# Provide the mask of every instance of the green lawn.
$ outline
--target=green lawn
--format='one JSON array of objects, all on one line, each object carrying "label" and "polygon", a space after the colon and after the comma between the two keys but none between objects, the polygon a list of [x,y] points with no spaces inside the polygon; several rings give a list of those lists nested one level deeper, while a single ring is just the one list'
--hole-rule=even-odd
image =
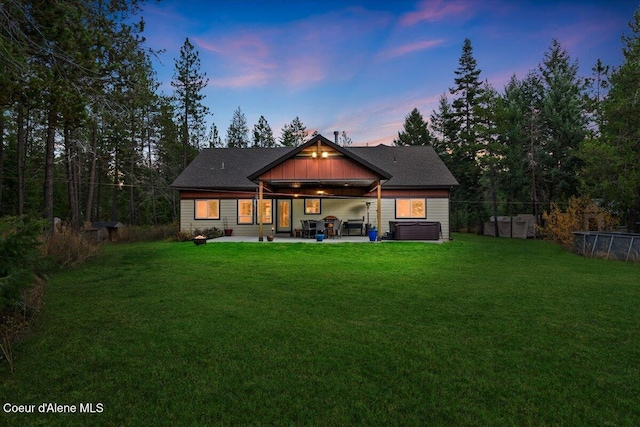
[{"label": "green lawn", "polygon": [[339,425],[572,425],[640,425],[640,268],[634,264],[577,257],[545,242],[498,239],[456,234],[453,242],[441,245],[415,243],[353,244],[319,244],[235,243],[198,246],[188,243],[151,243],[106,246],[104,257],[82,268],[53,275],[47,289],[46,306],[30,338],[17,347],[16,374],[1,365],[0,404],[57,404],[102,403],[101,414],[0,414],[0,425]]}]

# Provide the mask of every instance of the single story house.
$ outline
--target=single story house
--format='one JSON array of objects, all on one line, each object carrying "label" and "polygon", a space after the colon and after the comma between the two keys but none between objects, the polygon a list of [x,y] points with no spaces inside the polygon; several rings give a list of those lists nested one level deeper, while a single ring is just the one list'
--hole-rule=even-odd
[{"label": "single story house", "polygon": [[459,184],[431,146],[408,146],[342,147],[319,134],[299,147],[257,148],[212,148],[203,150],[170,186],[180,192],[180,226],[183,231],[215,227],[233,229],[233,235],[255,236],[261,240],[264,234],[281,233],[292,234],[301,227],[301,220],[319,220],[330,215],[346,221],[360,220],[377,228],[379,237],[389,231],[389,222],[422,220],[439,222],[441,227],[441,239],[449,240],[449,204],[450,190]]}]

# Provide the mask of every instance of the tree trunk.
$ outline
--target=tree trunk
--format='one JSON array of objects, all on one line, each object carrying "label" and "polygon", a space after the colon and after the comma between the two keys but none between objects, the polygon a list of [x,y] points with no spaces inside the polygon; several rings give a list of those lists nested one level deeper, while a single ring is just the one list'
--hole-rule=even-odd
[{"label": "tree trunk", "polygon": [[495,165],[491,165],[490,182],[491,187],[492,203],[492,214],[494,218],[494,229],[495,237],[499,237],[498,217],[497,214],[498,211],[497,206],[498,203],[497,198],[496,184],[495,171]]},{"label": "tree trunk", "polygon": [[69,206],[71,214],[70,222],[73,230],[79,230],[80,226],[79,200],[76,169],[74,163],[78,160],[71,139],[71,132],[67,123],[64,124],[64,143],[66,155],[67,184],[68,192]]},{"label": "tree trunk", "polygon": [[112,198],[111,215],[111,221],[119,221],[118,193],[121,189],[119,178],[119,165],[118,152],[116,147],[114,154],[114,167],[113,190]]},{"label": "tree trunk", "polygon": [[92,140],[90,156],[91,156],[90,162],[89,181],[88,186],[86,207],[85,216],[85,222],[91,222],[93,215],[93,211],[94,191],[95,185],[97,150],[97,122],[94,120],[92,130]]},{"label": "tree trunk", "polygon": [[131,141],[129,173],[129,179],[130,183],[129,192],[130,212],[130,216],[129,220],[131,226],[136,224],[136,211],[135,202],[134,181],[136,149],[135,136],[135,121],[133,117],[131,117]]},{"label": "tree trunk", "polygon": [[148,149],[148,164],[149,182],[151,186],[151,197],[152,219],[154,226],[158,225],[156,205],[155,194],[155,172],[153,168],[152,152],[151,131],[151,121],[147,110],[147,130],[146,134]]},{"label": "tree trunk", "polygon": [[5,126],[4,115],[4,106],[0,110],[0,214],[1,216],[3,213],[2,205],[3,207],[2,198],[4,177],[4,130]]},{"label": "tree trunk", "polygon": [[18,202],[18,215],[20,216],[24,215],[25,191],[25,176],[26,178],[25,170],[26,148],[26,135],[24,121],[24,108],[21,102],[19,102],[17,108],[17,116],[16,120],[17,132],[17,156]]},{"label": "tree trunk", "polygon": [[44,183],[43,198],[44,207],[43,208],[43,215],[48,224],[49,231],[53,231],[54,221],[53,203],[54,189],[54,167],[55,145],[56,117],[56,113],[51,105],[48,115],[46,135],[45,158]]}]

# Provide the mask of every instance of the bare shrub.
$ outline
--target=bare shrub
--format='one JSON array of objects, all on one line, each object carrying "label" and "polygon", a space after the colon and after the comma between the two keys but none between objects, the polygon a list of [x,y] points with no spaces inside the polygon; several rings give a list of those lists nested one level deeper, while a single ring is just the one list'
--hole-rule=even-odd
[{"label": "bare shrub", "polygon": [[587,197],[579,198],[572,197],[569,201],[567,208],[564,212],[553,202],[551,206],[551,212],[543,212],[544,227],[537,227],[541,232],[544,239],[551,241],[564,247],[569,249],[573,246],[574,238],[573,232],[578,231],[609,231],[614,229],[619,221],[608,212],[598,206],[594,201]]},{"label": "bare shrub", "polygon": [[177,242],[184,242],[193,239],[194,235],[192,232],[182,231],[184,230],[179,230],[174,234],[173,239]]},{"label": "bare shrub", "polygon": [[41,247],[44,255],[49,258],[57,265],[63,267],[71,267],[79,265],[100,255],[100,244],[82,234],[68,229],[62,231],[47,235],[43,237],[43,242]]},{"label": "bare shrub", "polygon": [[118,228],[118,240],[122,242],[130,242],[153,241],[165,240],[173,238],[179,227],[177,223],[173,223],[169,224],[156,226],[129,226]]},{"label": "bare shrub", "polygon": [[4,359],[9,366],[10,372],[14,372],[15,368],[13,348],[28,332],[30,320],[41,311],[44,305],[44,290],[46,282],[44,278],[40,277],[36,277],[33,284],[29,287],[22,290],[20,299],[15,306],[5,308],[0,314],[0,360]]}]

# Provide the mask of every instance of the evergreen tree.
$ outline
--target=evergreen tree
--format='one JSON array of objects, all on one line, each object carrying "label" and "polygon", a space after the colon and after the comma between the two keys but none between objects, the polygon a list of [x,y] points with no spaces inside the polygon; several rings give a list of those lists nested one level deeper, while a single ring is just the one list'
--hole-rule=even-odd
[{"label": "evergreen tree", "polygon": [[226,136],[227,147],[234,148],[247,148],[249,145],[249,131],[246,118],[240,107],[238,107],[234,113],[231,122],[227,131],[227,138]]},{"label": "evergreen tree", "polygon": [[352,139],[348,136],[346,131],[342,131],[340,138],[340,145],[344,147],[348,147],[352,145]]},{"label": "evergreen tree", "polygon": [[[498,213],[499,191],[498,181],[500,173],[502,170],[502,161],[504,157],[504,148],[499,137],[498,120],[500,98],[496,90],[487,82],[485,82],[476,112],[478,116],[478,128],[477,132],[479,145],[482,147],[478,154],[477,161],[481,170],[481,182],[484,193],[486,195],[485,199],[489,199],[491,215],[497,220]],[[498,223],[495,219],[494,224],[494,235],[498,237]]]},{"label": "evergreen tree", "polygon": [[201,64],[198,52],[187,38],[180,50],[180,57],[175,60],[175,71],[171,85],[175,88],[174,97],[177,104],[176,110],[180,127],[180,138],[182,145],[182,159],[183,169],[194,158],[200,147],[200,141],[204,140],[205,124],[205,119],[209,109],[201,103],[205,97],[202,90],[208,85],[208,79],[205,72],[200,72]]},{"label": "evergreen tree", "polygon": [[543,88],[538,74],[530,72],[522,82],[513,76],[507,85],[499,104],[500,108],[497,114],[499,132],[503,146],[504,156],[501,162],[505,172],[498,181],[510,215],[528,211],[540,218],[540,200],[544,198],[544,192],[540,187],[541,166],[545,131],[542,116],[542,110]]},{"label": "evergreen tree", "polygon": [[222,143],[217,127],[214,122],[212,123],[208,137],[209,147],[209,148],[213,148],[222,147]]},{"label": "evergreen tree", "polygon": [[580,166],[580,162],[577,156],[577,151],[585,137],[586,120],[583,96],[584,90],[584,84],[578,76],[578,67],[577,62],[573,61],[557,40],[553,40],[539,67],[539,74],[543,90],[541,118],[544,123],[544,143],[542,147],[542,155],[540,163],[541,171],[541,186],[545,194],[545,202],[566,202],[569,198],[577,193],[578,185],[577,172]]},{"label": "evergreen tree", "polygon": [[593,77],[586,79],[586,85],[589,92],[585,98],[586,106],[586,110],[589,120],[589,132],[591,136],[599,136],[601,127],[603,126],[603,121],[602,102],[606,95],[609,83],[608,77],[611,68],[607,65],[604,65],[599,58],[592,69]]},{"label": "evergreen tree", "polygon": [[306,128],[297,115],[290,124],[286,124],[283,128],[280,140],[281,145],[286,146],[291,146],[296,147],[303,144],[307,136]]},{"label": "evergreen tree", "polygon": [[431,139],[428,128],[428,126],[418,109],[414,108],[409,115],[405,117],[404,127],[402,131],[398,133],[398,138],[393,141],[394,145],[398,146],[417,145],[430,145]]},{"label": "evergreen tree", "polygon": [[432,144],[437,153],[443,158],[448,167],[451,166],[448,164],[449,158],[448,153],[452,152],[457,133],[457,124],[454,120],[454,114],[451,105],[448,100],[446,94],[442,94],[439,99],[438,109],[433,111],[430,117],[430,122],[429,126],[431,130]]},{"label": "evergreen tree", "polygon": [[272,148],[276,145],[272,130],[265,118],[261,115],[258,122],[253,129],[253,147],[259,147]]},{"label": "evergreen tree", "polygon": [[640,84],[640,7],[635,12],[629,26],[631,34],[622,36],[624,61],[620,67],[611,73],[608,96],[603,102],[602,111],[603,115],[601,137],[590,141],[583,148],[581,157],[586,162],[582,175],[587,188],[592,195],[601,199],[621,214],[631,232],[640,220],[640,146],[638,142],[640,133],[640,103],[638,99]]},{"label": "evergreen tree", "polygon": [[452,166],[452,172],[461,185],[452,191],[452,200],[461,211],[468,229],[475,224],[482,224],[483,196],[480,184],[481,171],[477,162],[478,153],[482,148],[478,142],[478,136],[479,120],[477,112],[483,92],[479,78],[481,71],[477,66],[470,40],[465,38],[458,67],[455,71],[454,88],[449,89],[454,98],[452,103],[453,119],[457,133],[452,145],[448,164]]}]

